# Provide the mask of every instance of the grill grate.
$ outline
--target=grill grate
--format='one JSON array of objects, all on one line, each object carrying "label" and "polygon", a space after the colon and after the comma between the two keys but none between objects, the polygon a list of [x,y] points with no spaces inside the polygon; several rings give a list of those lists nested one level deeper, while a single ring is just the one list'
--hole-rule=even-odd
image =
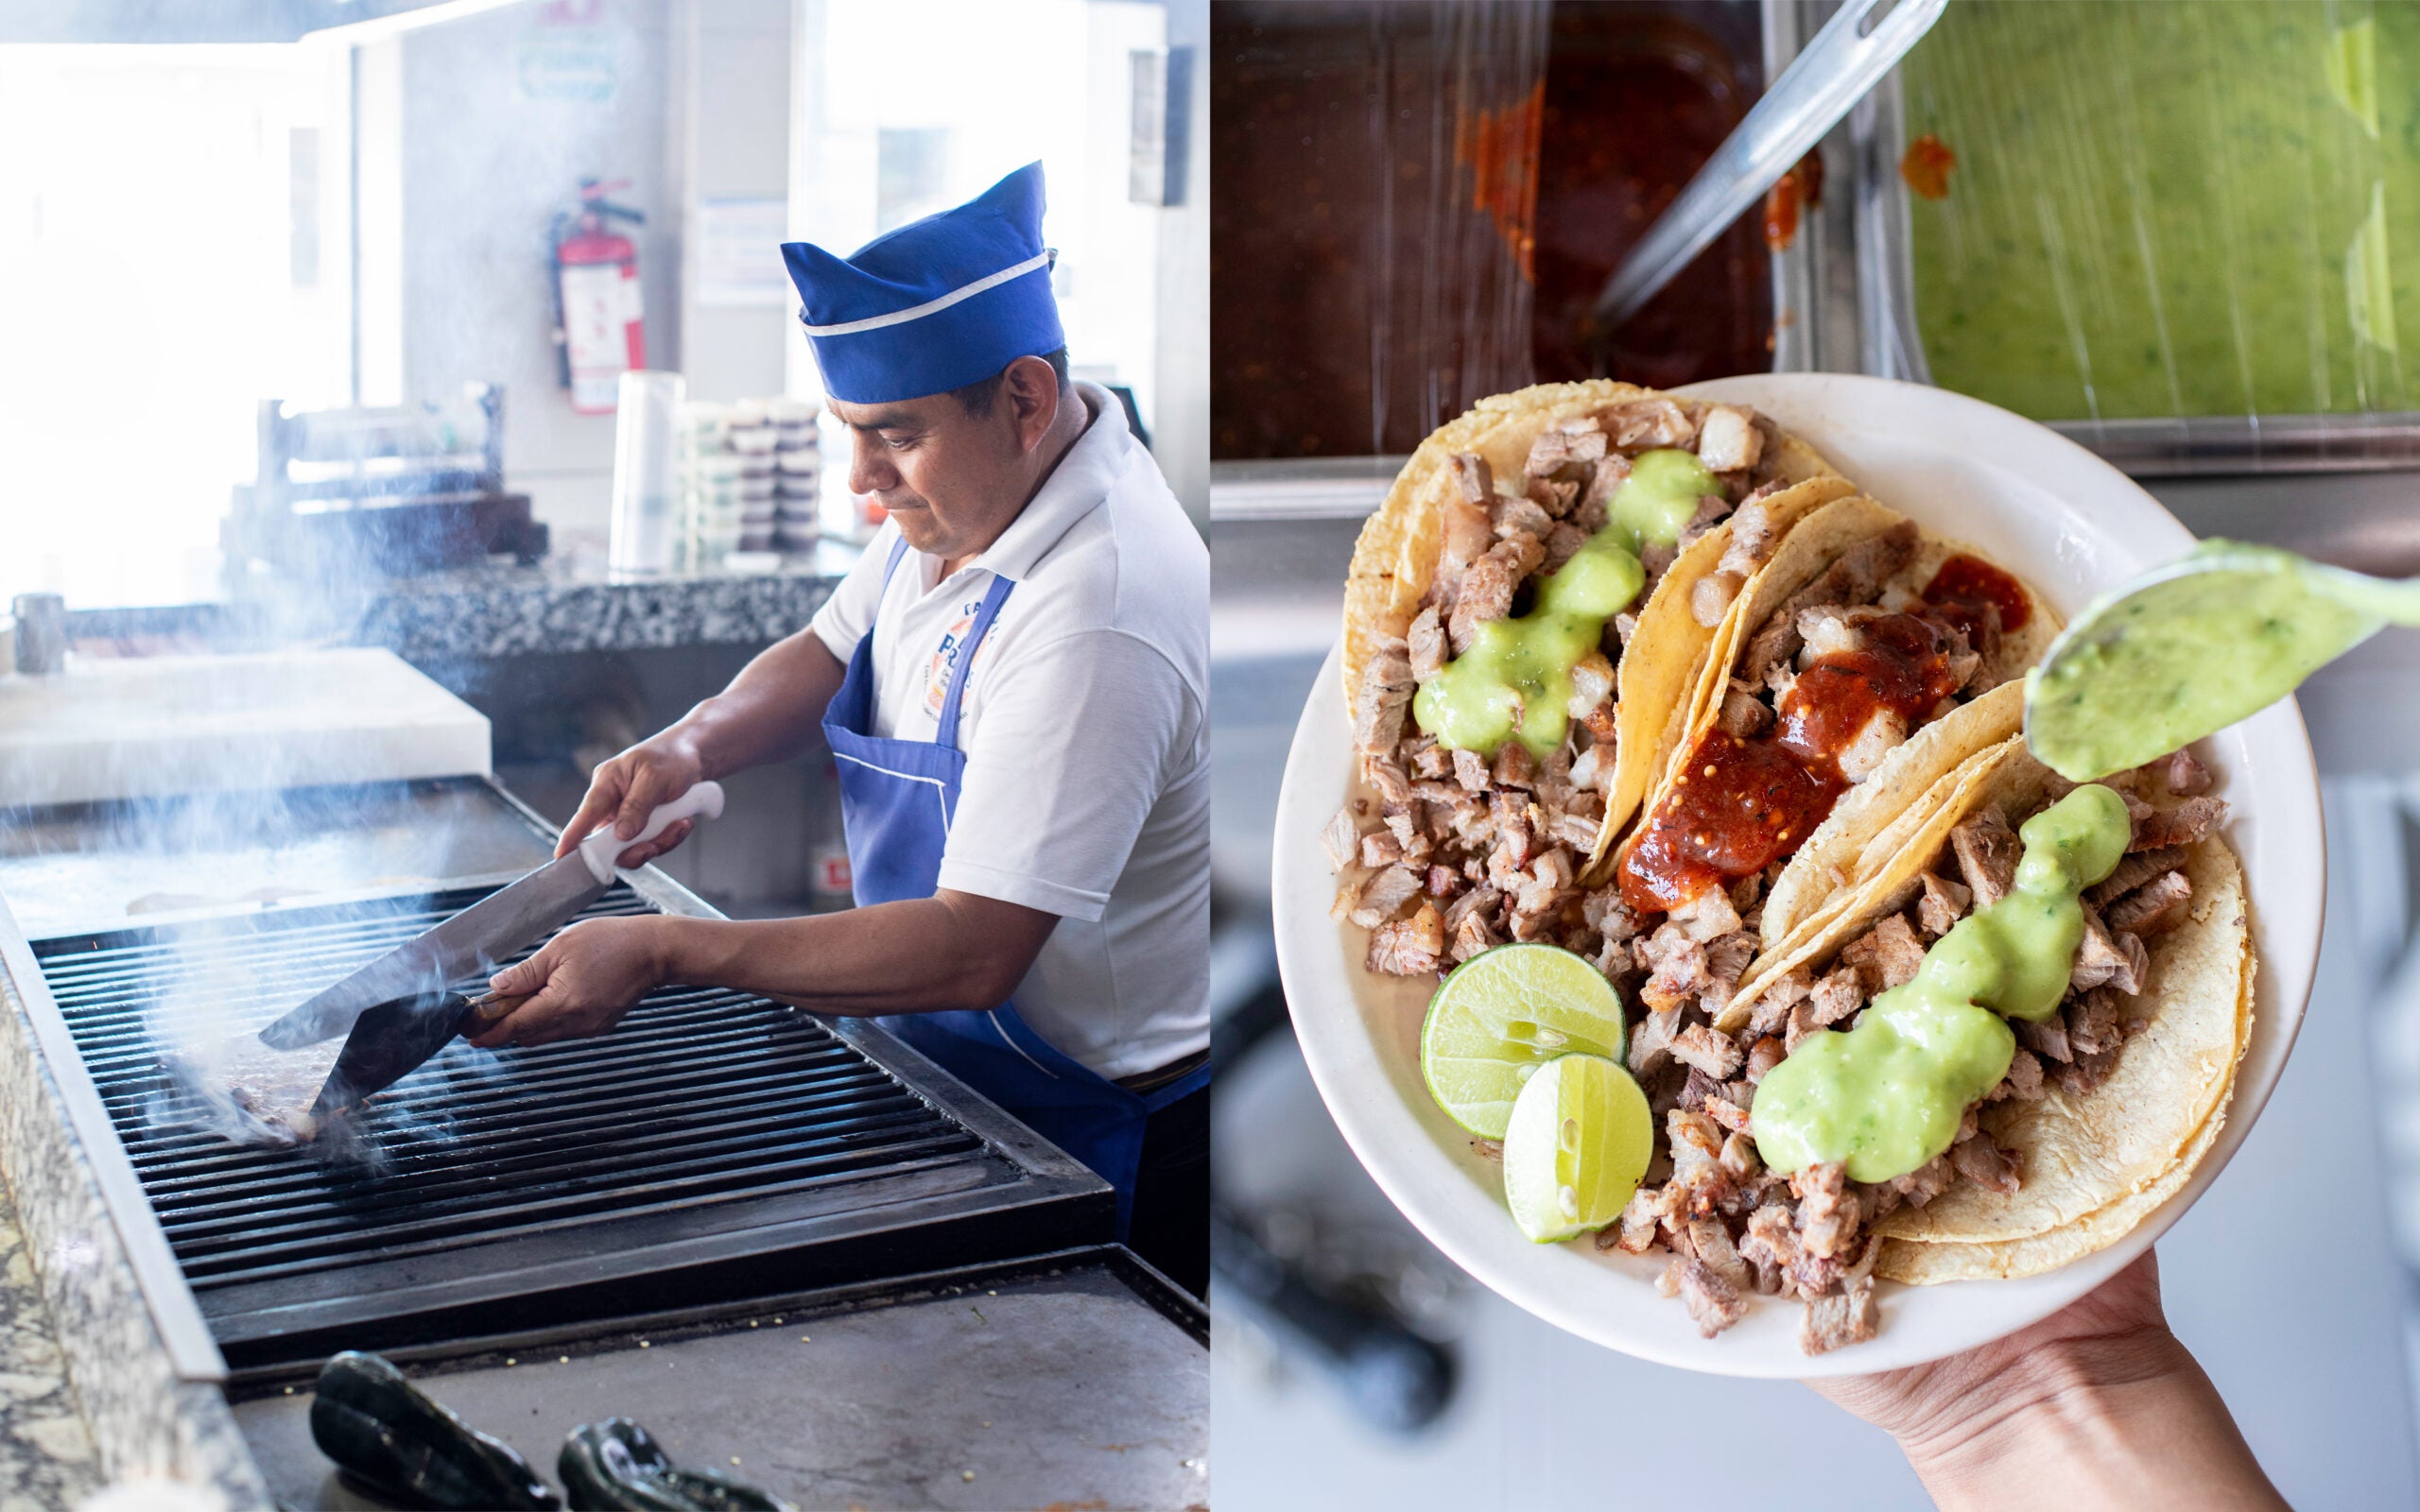
[{"label": "grill grate", "polygon": [[[349,1145],[337,1150],[238,1147],[193,1125],[204,1107],[162,1068],[161,1052],[182,1033],[250,1028],[486,894],[467,889],[353,907],[254,916],[231,925],[71,936],[34,943],[45,980],[178,1261],[232,1364],[250,1365],[337,1349],[437,1341],[504,1322],[571,1321],[638,1302],[660,1305],[931,1267],[933,1255],[1024,1253],[1101,1236],[1100,1192],[1034,1169],[811,1018],[742,992],[677,987],[649,994],[610,1037],[490,1055],[458,1041],[356,1115]],[[640,915],[649,906],[620,884],[582,918]]]}]

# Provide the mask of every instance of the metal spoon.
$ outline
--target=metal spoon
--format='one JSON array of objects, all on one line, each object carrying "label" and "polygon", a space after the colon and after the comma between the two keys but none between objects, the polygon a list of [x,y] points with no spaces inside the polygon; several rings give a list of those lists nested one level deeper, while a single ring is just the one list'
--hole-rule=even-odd
[{"label": "metal spoon", "polygon": [[1599,331],[1611,331],[1640,307],[1794,165],[1928,31],[1945,9],[1948,0],[1849,0],[1803,49],[1609,277],[1594,306],[1593,318]]},{"label": "metal spoon", "polygon": [[2185,559],[2164,566],[2098,599],[2052,643],[2041,665],[2027,676],[2025,733],[2032,754],[2071,781],[2087,781],[2142,764],[2242,719],[2292,692],[2309,675],[2389,624],[2420,625],[2420,580],[2394,581],[2310,561],[2287,551],[2213,540]]}]

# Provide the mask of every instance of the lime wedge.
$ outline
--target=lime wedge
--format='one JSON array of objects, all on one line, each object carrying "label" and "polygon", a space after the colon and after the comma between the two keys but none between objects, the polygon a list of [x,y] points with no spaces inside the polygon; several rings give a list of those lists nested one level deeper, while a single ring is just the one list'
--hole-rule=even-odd
[{"label": "lime wedge", "polygon": [[1523,1084],[1540,1066],[1568,1054],[1586,1054],[1619,1061],[1626,1048],[1622,1005],[1616,990],[1586,959],[1560,948],[1542,944],[1511,944],[1484,952],[1455,971],[1432,997],[1422,1030],[1422,1068],[1433,1098],[1460,1125],[1483,1138],[1501,1139]]},{"label": "lime wedge", "polygon": [[1611,1060],[1592,1055],[1569,1055],[1548,1063],[1530,1077],[1517,1097],[1503,1141],[1504,1187],[1512,1214],[1524,1234],[1537,1244],[1561,1241],[1614,1222],[1635,1191],[1649,1162],[1652,1143],[1650,1107],[1633,1077]]}]

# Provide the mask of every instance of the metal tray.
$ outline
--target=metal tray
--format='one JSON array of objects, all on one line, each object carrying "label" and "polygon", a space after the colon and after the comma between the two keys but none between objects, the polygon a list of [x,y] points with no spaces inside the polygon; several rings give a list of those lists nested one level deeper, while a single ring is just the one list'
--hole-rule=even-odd
[{"label": "metal tray", "polygon": [[[1200,1305],[1120,1246],[1078,1248],[1012,1263],[966,1268],[716,1308],[684,1307],[611,1323],[493,1336],[449,1347],[390,1351],[389,1358],[472,1424],[510,1443],[551,1481],[555,1453],[571,1427],[618,1415],[642,1422],[681,1463],[734,1473],[804,1506],[1190,1506],[1208,1503],[1208,1319]],[[228,1387],[236,1418],[281,1505],[300,1508],[388,1506],[340,1480],[308,1435],[311,1369],[238,1372]]]}]

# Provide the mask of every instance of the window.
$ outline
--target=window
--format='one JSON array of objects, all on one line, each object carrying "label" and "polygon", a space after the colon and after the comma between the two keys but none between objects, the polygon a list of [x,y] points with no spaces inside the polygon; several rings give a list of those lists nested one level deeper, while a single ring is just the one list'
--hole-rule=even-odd
[{"label": "window", "polygon": [[349,72],[344,49],[306,45],[85,46],[0,46],[0,595],[33,590],[64,592],[72,606],[180,602],[211,593],[218,528],[233,488],[254,472],[257,402],[273,395],[309,407],[350,403],[353,384],[348,158]]}]

